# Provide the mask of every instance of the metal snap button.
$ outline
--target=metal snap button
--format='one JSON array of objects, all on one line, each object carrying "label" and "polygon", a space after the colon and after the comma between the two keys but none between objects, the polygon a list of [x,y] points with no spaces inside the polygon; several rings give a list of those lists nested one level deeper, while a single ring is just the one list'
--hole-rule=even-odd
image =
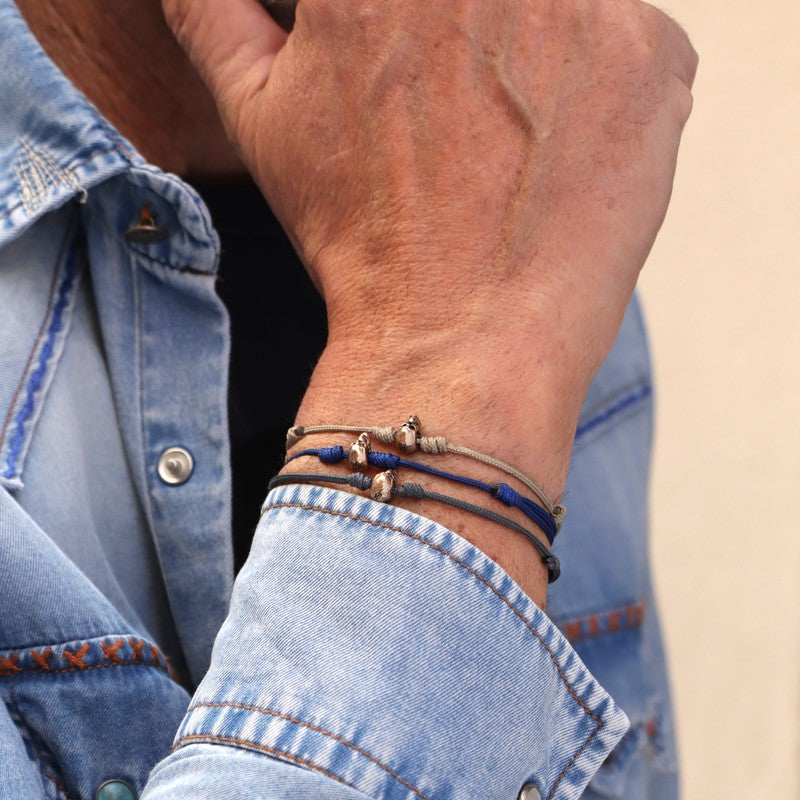
[{"label": "metal snap button", "polygon": [[168,485],[179,485],[185,483],[190,477],[194,468],[194,463],[191,455],[184,447],[174,446],[163,451],[158,460],[157,471],[161,480]]},{"label": "metal snap button", "polygon": [[119,780],[107,780],[98,789],[95,795],[95,800],[136,800],[136,796],[132,788],[126,782]]},{"label": "metal snap button", "polygon": [[522,787],[517,800],[541,800],[541,795],[537,787],[532,783],[527,783]]},{"label": "metal snap button", "polygon": [[141,210],[138,222],[126,230],[125,235],[129,242],[144,244],[156,243],[163,241],[167,238],[168,234],[166,230],[158,226],[148,204],[144,204]]}]

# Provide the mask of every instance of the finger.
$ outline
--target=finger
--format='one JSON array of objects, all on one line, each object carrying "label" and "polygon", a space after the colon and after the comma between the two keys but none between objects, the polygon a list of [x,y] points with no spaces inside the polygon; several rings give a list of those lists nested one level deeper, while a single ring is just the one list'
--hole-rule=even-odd
[{"label": "finger", "polygon": [[670,19],[671,34],[670,43],[678,64],[678,73],[688,88],[692,88],[698,67],[699,57],[684,29],[674,20]]},{"label": "finger", "polygon": [[250,96],[265,83],[275,57],[285,42],[287,35],[255,0],[161,0],[167,23],[218,101],[222,99],[229,103],[232,95],[243,97]]}]

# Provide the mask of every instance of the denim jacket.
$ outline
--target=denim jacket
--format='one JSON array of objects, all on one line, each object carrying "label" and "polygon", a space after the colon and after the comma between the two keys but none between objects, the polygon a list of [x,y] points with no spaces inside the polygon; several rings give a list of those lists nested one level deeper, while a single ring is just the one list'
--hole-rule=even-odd
[{"label": "denim jacket", "polygon": [[[566,495],[569,513],[557,545],[564,575],[551,591],[548,618],[496,563],[457,534],[417,514],[332,489],[292,485],[276,489],[266,498],[249,560],[233,585],[230,525],[230,476],[226,397],[229,334],[227,314],[214,289],[220,245],[206,208],[189,185],[147,163],[57,70],[35,41],[10,0],[0,2],[0,580],[0,798],[79,800],[119,798],[355,798],[456,800],[532,798],[672,798],[677,790],[674,743],[663,655],[648,571],[646,499],[651,427],[650,367],[638,306],[632,303],[614,349],[594,380],[581,415]],[[186,481],[168,482],[160,477],[159,460],[175,445],[192,455]],[[131,233],[145,205],[166,236],[153,242]]]}]

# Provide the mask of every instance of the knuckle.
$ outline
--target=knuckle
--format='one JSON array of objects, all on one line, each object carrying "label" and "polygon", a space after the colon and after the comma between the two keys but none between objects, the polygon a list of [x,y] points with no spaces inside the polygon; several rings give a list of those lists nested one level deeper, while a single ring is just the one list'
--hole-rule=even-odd
[{"label": "knuckle", "polygon": [[659,9],[649,4],[643,4],[646,8],[655,25],[659,28],[660,36],[666,47],[677,54],[687,78],[687,82],[691,85],[698,66],[699,56],[692,44],[686,31],[675,19]]},{"label": "knuckle", "polygon": [[649,58],[655,49],[659,33],[656,26],[647,11],[646,5],[636,0],[624,0],[620,2],[610,3],[605,6],[605,27],[612,35],[612,40],[618,50],[638,59]]},{"label": "knuckle", "polygon": [[688,87],[692,85],[699,61],[699,57],[684,29],[671,17],[656,7],[640,0],[619,0],[607,6],[613,16],[611,23],[617,35],[617,45],[628,63],[635,63],[646,69],[671,64],[671,69],[681,76]]},{"label": "knuckle", "polygon": [[680,122],[684,124],[689,120],[693,107],[693,95],[691,91],[685,84],[681,84],[681,86],[675,93],[674,100],[675,106]]},{"label": "knuckle", "polygon": [[162,0],[162,7],[165,18],[170,28],[176,33],[178,29],[185,25],[187,15],[191,6],[182,0]]}]

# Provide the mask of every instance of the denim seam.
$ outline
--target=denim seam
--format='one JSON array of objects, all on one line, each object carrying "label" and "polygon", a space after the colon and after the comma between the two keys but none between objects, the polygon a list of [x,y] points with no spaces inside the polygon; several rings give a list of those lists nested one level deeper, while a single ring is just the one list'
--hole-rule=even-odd
[{"label": "denim seam", "polygon": [[163,259],[158,258],[144,250],[134,245],[129,245],[129,248],[144,258],[162,265],[179,272],[207,276],[215,276],[218,274],[213,271],[200,270],[192,266],[174,264]]},{"label": "denim seam", "polygon": [[[587,408],[582,408],[581,419],[586,418],[590,418],[595,416],[617,401],[617,399],[642,388],[652,386],[652,379],[647,375],[640,375],[637,377],[626,381],[608,392],[604,392],[600,399]],[[581,427],[580,420],[578,427]]]},{"label": "denim seam", "polygon": [[534,636],[547,653],[554,665],[567,691],[596,726],[585,741],[568,762],[556,780],[546,800],[553,797],[560,783],[577,758],[590,743],[597,733],[603,726],[603,721],[587,707],[585,703],[578,695],[567,679],[557,658],[542,636],[515,606],[511,601],[482,576],[469,566],[447,550],[426,540],[422,537],[398,527],[343,512],[296,503],[279,503],[265,507],[265,511],[281,508],[293,508],[343,517],[396,532],[427,546],[452,560],[457,566],[461,567],[491,590],[517,617]]},{"label": "denim seam", "polygon": [[26,424],[36,413],[35,396],[42,387],[52,366],[54,343],[63,330],[65,312],[69,314],[69,306],[79,270],[76,263],[77,255],[74,249],[67,258],[57,293],[57,298],[51,312],[46,338],[39,352],[36,368],[27,376],[25,391],[25,401],[17,415],[14,433],[9,442],[9,449],[6,467],[3,477],[12,478],[19,473],[18,463],[26,445]]},{"label": "denim seam", "polygon": [[[67,253],[68,245],[74,233],[73,219],[69,221],[57,255],[46,309],[43,319],[12,400],[0,434],[0,453],[7,442],[6,438],[16,411],[17,415],[15,432],[8,444],[6,461],[3,465],[2,477],[6,479],[14,478],[19,472],[17,464],[20,454],[26,445],[24,427],[35,410],[33,397],[45,381],[52,356],[52,345],[61,331],[64,311],[68,313],[76,278],[79,272],[76,252]],[[24,391],[28,396],[22,408],[18,408],[18,403]],[[38,365],[31,371],[38,353]]]},{"label": "denim seam", "polygon": [[[13,677],[24,674],[54,675],[70,672],[80,672],[118,666],[141,666],[159,669],[167,674],[171,679],[175,679],[167,657],[156,645],[134,637],[118,637],[115,641],[108,643],[98,640],[70,642],[72,649],[63,646],[63,652],[54,654],[51,646],[42,646],[14,651],[2,651],[7,654],[0,657],[0,678]],[[99,644],[102,652],[101,663],[85,663],[85,657],[96,658],[96,647],[93,653],[91,647],[93,643]],[[133,657],[123,660],[117,651],[126,641],[133,650]],[[32,661],[33,665],[21,666],[22,659]],[[149,648],[151,658],[146,658],[144,652],[145,647]],[[51,667],[50,663],[52,657],[56,662]]]},{"label": "denim seam", "polygon": [[11,671],[4,669],[0,669],[0,679],[7,677],[13,677],[24,674],[55,675],[71,672],[85,672],[98,669],[127,666],[132,666],[147,667],[157,669],[169,674],[168,669],[162,665],[153,662],[135,661],[123,661],[79,667],[73,667],[47,670],[43,670],[36,668],[22,668],[18,671]]},{"label": "denim seam", "polygon": [[[122,153],[120,146],[116,145],[95,152],[90,156],[72,166],[67,168],[72,171],[76,170],[88,165],[94,160],[99,157],[115,151]],[[5,220],[21,208],[24,208],[24,204],[19,202],[1,215],[0,216],[0,221]],[[130,160],[126,157],[128,161]]]},{"label": "denim seam", "polygon": [[63,796],[67,800],[73,800],[67,789],[40,764],[40,770],[43,776],[52,782],[56,788]]},{"label": "denim seam", "polygon": [[193,734],[182,737],[173,745],[173,752],[187,742],[204,742],[232,744],[261,751],[284,758],[323,774],[341,784],[350,788],[358,790],[327,769],[311,761],[282,750],[235,737],[228,737],[211,734]]},{"label": "denim seam", "polygon": [[[132,174],[135,182],[137,174],[148,173],[154,174],[163,181],[173,186],[179,193],[186,194],[188,188],[188,194],[195,206],[198,212],[204,207],[204,202],[200,196],[191,185],[174,176],[148,164],[143,164],[136,169]],[[207,214],[200,213],[199,216],[203,221],[204,236],[208,239],[213,239],[216,234],[213,225]],[[162,192],[156,191],[151,185],[149,188],[171,203]],[[192,238],[196,239],[191,232]]]},{"label": "denim seam", "polygon": [[[35,755],[37,764],[42,775],[50,781],[66,800],[72,800],[70,793],[62,783],[45,769],[45,760],[41,750],[36,741],[35,737],[35,733],[22,713],[16,698],[13,682],[12,681],[8,695],[10,701],[13,705],[13,710],[14,714],[12,718],[18,728],[24,727],[28,735],[22,736],[21,730],[20,733],[23,739],[23,743],[28,743],[33,750]],[[52,766],[58,766],[56,763]]]},{"label": "denim seam", "polygon": [[634,630],[641,627],[647,604],[643,599],[636,602],[610,609],[606,609],[582,616],[570,618],[565,621],[554,622],[570,642],[574,642]]},{"label": "denim seam", "polygon": [[557,789],[560,783],[566,774],[583,751],[586,749],[600,729],[599,725],[598,727],[594,729],[581,746],[573,755],[566,764],[557,778],[545,800],[551,800],[554,796]]},{"label": "denim seam", "polygon": [[[100,114],[97,121],[112,141],[114,146],[102,152],[104,153],[111,152],[115,149],[122,155],[129,165],[133,165],[134,159],[134,154],[127,147],[123,139],[110,123]],[[102,154],[98,152],[96,155]]]},{"label": "denim seam", "polygon": [[15,407],[27,379],[35,355],[44,336],[54,302],[59,273],[58,266],[61,260],[67,237],[63,241],[51,282],[50,290],[47,307],[37,336],[27,360],[20,380],[10,405],[3,427],[0,431],[0,448],[4,443],[5,439],[13,414]]},{"label": "denim seam", "polygon": [[228,702],[201,702],[190,706],[187,710],[187,714],[199,708],[230,708],[253,711],[275,717],[309,729],[329,737],[362,755],[379,767],[423,800],[429,800],[426,796],[412,784],[404,779],[390,767],[364,749],[340,736],[323,728],[285,713],[252,705]]},{"label": "denim seam", "polygon": [[535,637],[546,651],[556,667],[558,673],[566,687],[571,695],[585,712],[598,726],[602,728],[602,722],[585,704],[581,698],[577,695],[563,672],[562,668],[555,655],[542,636],[505,595],[504,595],[485,578],[464,562],[441,546],[432,543],[420,536],[398,527],[343,512],[331,510],[303,504],[285,503],[280,503],[265,507],[265,512],[273,509],[284,508],[294,508],[339,516],[397,532],[423,544],[451,559],[456,565],[464,569],[488,588],[517,616]]},{"label": "denim seam", "polygon": [[618,416],[625,411],[643,401],[652,394],[652,386],[647,383],[634,390],[621,396],[603,410],[584,423],[579,425],[576,431],[575,438],[576,442],[601,424],[608,422]]},{"label": "denim seam", "polygon": [[[132,287],[132,304],[134,331],[134,370],[137,382],[136,393],[138,404],[137,412],[139,423],[141,466],[141,481],[146,490],[142,493],[142,505],[145,516],[151,531],[156,531],[148,459],[145,407],[143,336],[142,326],[144,317],[141,281],[141,271],[137,266],[136,260],[132,258],[130,262]],[[154,543],[159,563],[163,563],[162,547],[159,536],[153,534],[152,539]]]}]

